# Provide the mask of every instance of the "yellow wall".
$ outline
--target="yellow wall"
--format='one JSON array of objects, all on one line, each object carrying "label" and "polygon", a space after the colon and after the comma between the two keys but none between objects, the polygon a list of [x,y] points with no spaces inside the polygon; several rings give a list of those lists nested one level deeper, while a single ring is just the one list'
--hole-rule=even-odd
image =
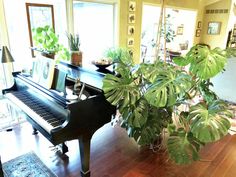
[{"label": "yellow wall", "polygon": [[[213,48],[218,47],[225,48],[227,40],[228,32],[228,22],[230,14],[231,4],[231,0],[222,0],[207,6],[206,6],[204,11],[204,15],[203,28],[200,42],[208,44]],[[221,27],[220,34],[215,35],[211,35],[207,34],[208,27],[208,23],[211,21],[214,21],[221,22]],[[227,13],[215,14],[206,14],[205,11],[205,10],[209,9],[227,9],[230,11]]]},{"label": "yellow wall", "polygon": [[[132,1],[136,1],[136,9],[135,13],[136,17],[135,22],[134,46],[130,49],[134,51],[134,60],[137,64],[139,62],[140,54],[140,45],[141,35],[142,15],[142,7],[144,3],[149,4],[157,5],[161,6],[161,0],[134,0]],[[118,12],[119,26],[118,24],[119,32],[119,39],[118,39],[120,48],[121,47],[127,47],[127,41],[128,37],[127,33],[128,23],[128,13],[129,15],[128,6],[129,1],[127,0],[119,0],[118,5]],[[202,9],[203,5],[202,0],[189,0],[185,1],[181,0],[167,0],[166,2],[166,6],[171,7],[173,7],[183,9],[188,9],[195,10]],[[202,19],[202,12],[201,10],[198,14],[197,20],[201,21]],[[196,38],[195,40],[194,38],[194,42],[198,43],[200,38]]]}]

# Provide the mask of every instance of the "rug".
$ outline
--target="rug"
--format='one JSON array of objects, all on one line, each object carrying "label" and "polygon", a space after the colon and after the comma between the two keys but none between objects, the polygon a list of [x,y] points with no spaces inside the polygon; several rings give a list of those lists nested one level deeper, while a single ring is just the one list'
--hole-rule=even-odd
[{"label": "rug", "polygon": [[57,177],[39,158],[34,152],[30,152],[15,158],[2,164],[3,171],[4,173],[4,177]]}]

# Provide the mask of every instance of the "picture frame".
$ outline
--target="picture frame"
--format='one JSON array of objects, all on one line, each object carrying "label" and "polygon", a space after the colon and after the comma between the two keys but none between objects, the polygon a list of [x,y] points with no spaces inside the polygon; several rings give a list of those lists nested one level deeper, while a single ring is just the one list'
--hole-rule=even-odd
[{"label": "picture frame", "polygon": [[200,21],[198,21],[197,28],[201,28],[202,26],[202,22]]},{"label": "picture frame", "polygon": [[233,34],[232,34],[235,38],[236,34],[236,28],[233,29]]},{"label": "picture frame", "polygon": [[128,35],[134,35],[135,31],[135,29],[134,25],[129,25],[128,28]]},{"label": "picture frame", "polygon": [[129,11],[131,12],[135,12],[136,10],[136,2],[134,1],[129,1]]},{"label": "picture frame", "polygon": [[216,35],[220,34],[221,26],[221,22],[213,21],[212,21],[208,23],[208,27],[207,34],[212,35]]},{"label": "picture frame", "polygon": [[179,35],[183,35],[183,33],[184,27],[182,26],[178,26],[177,29],[177,33],[175,34]]},{"label": "picture frame", "polygon": [[135,14],[129,14],[128,23],[133,24],[135,23]]},{"label": "picture frame", "polygon": [[[33,42],[32,29],[42,26],[41,27],[48,25],[52,27],[55,31],[54,15],[54,11],[53,6],[54,5],[46,4],[27,3],[26,4],[26,8],[28,27],[30,43],[31,48],[35,47],[34,46]],[[33,49],[31,49],[32,57],[35,57]]]},{"label": "picture frame", "polygon": [[201,29],[197,29],[195,35],[195,37],[200,37],[201,31]]},{"label": "picture frame", "polygon": [[129,39],[128,37],[127,44],[128,47],[133,47],[134,45],[134,39],[135,38],[131,37]]},{"label": "picture frame", "polygon": [[134,55],[134,51],[132,50],[130,50],[128,51],[131,57],[133,58]]}]

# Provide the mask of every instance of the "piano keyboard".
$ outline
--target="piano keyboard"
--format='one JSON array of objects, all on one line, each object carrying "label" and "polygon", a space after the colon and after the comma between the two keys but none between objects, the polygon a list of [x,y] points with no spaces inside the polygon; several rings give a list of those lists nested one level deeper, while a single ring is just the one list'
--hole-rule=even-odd
[{"label": "piano keyboard", "polygon": [[19,92],[15,92],[7,93],[6,96],[17,105],[24,111],[36,122],[44,129],[49,133],[54,129],[62,127],[61,126],[65,120],[61,115],[54,113],[44,104],[42,104],[42,101],[32,96],[26,91],[17,91]]}]

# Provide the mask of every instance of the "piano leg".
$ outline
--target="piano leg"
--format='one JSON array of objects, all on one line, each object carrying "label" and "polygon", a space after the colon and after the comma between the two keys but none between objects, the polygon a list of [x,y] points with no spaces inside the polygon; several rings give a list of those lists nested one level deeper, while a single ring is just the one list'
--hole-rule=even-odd
[{"label": "piano leg", "polygon": [[66,144],[64,143],[62,143],[61,146],[62,153],[64,154],[68,152],[68,148]]},{"label": "piano leg", "polygon": [[90,171],[89,167],[90,159],[90,144],[91,136],[83,136],[79,138],[80,157],[81,161],[81,176],[84,177],[90,177]]}]

